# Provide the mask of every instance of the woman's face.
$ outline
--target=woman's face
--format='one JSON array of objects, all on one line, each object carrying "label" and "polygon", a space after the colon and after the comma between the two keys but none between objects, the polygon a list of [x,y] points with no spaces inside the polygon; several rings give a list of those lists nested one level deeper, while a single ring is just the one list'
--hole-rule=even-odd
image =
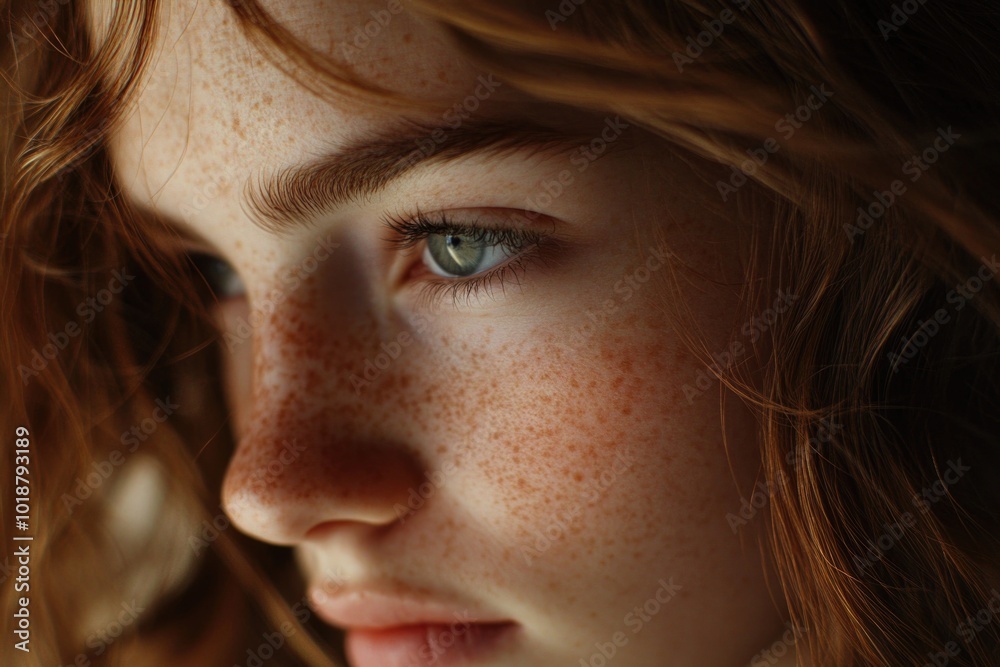
[{"label": "woman's face", "polygon": [[751,520],[737,536],[726,519],[751,494],[758,468],[754,422],[744,410],[730,406],[723,432],[717,383],[696,388],[701,367],[669,324],[668,276],[683,284],[689,324],[705,332],[710,352],[728,349],[742,267],[736,222],[711,218],[697,201],[714,196],[683,164],[616,115],[591,115],[530,101],[491,74],[470,66],[433,26],[389,3],[319,0],[265,3],[294,34],[352,66],[365,81],[430,102],[431,111],[415,106],[403,123],[399,110],[316,96],[271,65],[243,39],[226,3],[174,2],[137,108],[111,146],[118,180],[132,199],[160,213],[237,273],[218,272],[227,395],[238,445],[224,482],[224,508],[239,529],[258,539],[295,548],[312,589],[315,614],[348,632],[348,652],[355,667],[449,664],[540,666],[613,664],[729,667],[744,664],[783,633],[783,609],[768,592],[756,540],[764,519]]}]

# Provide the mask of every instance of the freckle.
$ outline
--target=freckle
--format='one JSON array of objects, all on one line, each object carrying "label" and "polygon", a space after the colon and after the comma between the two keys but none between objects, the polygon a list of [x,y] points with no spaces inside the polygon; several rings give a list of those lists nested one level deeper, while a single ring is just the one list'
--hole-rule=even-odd
[{"label": "freckle", "polygon": [[408,32],[403,35],[401,39],[403,43],[407,43],[407,44],[411,43],[413,38],[412,34]]},{"label": "freckle", "polygon": [[638,314],[630,314],[622,319],[621,326],[623,330],[634,328],[639,324],[639,318]]},{"label": "freckle", "polygon": [[320,388],[322,385],[322,380],[318,372],[313,368],[308,371],[306,380],[309,387],[316,389]]}]

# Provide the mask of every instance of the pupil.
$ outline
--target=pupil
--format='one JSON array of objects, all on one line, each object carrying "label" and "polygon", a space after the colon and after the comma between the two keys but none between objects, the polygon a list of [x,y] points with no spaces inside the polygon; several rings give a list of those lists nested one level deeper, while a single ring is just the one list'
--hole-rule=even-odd
[{"label": "pupil", "polygon": [[474,273],[486,254],[485,248],[475,241],[460,235],[453,235],[444,234],[428,237],[428,250],[433,260],[444,272],[456,276],[467,276]]}]

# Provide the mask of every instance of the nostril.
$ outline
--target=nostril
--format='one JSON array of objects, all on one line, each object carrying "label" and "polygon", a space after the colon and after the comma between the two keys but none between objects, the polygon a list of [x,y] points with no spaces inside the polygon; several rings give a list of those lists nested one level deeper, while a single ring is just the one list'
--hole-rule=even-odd
[{"label": "nostril", "polygon": [[344,520],[335,520],[333,521],[325,521],[314,526],[307,531],[304,536],[304,541],[321,541],[325,538],[334,533],[339,533],[361,525],[356,522]]}]

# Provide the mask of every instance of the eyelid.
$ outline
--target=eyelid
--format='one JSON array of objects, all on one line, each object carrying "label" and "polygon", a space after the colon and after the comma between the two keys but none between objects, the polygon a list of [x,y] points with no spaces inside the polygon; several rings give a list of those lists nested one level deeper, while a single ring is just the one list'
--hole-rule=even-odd
[{"label": "eyelid", "polygon": [[478,240],[483,240],[491,235],[496,239],[536,238],[545,234],[539,223],[518,224],[518,220],[537,217],[545,221],[552,221],[547,216],[527,211],[502,216],[507,224],[484,223],[483,220],[497,219],[501,217],[490,209],[473,209],[458,211],[443,211],[427,214],[418,209],[411,214],[406,215],[396,214],[386,215],[382,221],[395,234],[384,240],[398,248],[408,249],[431,234],[448,234],[472,236]]}]

